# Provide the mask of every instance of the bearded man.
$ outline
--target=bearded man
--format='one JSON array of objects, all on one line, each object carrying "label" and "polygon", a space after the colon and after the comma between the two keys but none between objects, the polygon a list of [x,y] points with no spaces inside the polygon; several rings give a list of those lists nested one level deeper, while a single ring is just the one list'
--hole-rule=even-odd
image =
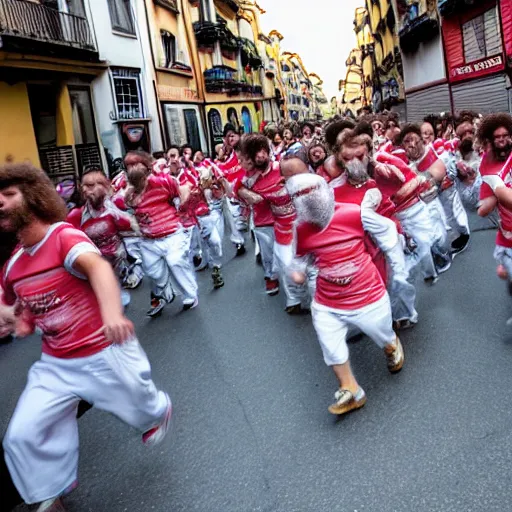
[{"label": "bearded man", "polygon": [[431,186],[421,194],[421,198],[426,205],[434,227],[434,241],[432,248],[436,270],[440,274],[448,270],[451,265],[451,258],[448,241],[446,216],[442,205],[439,199],[439,188],[446,176],[446,166],[436,153],[432,146],[426,146],[423,141],[420,126],[409,124],[402,128],[399,141],[406,152],[410,168],[418,175],[424,178]]},{"label": "bearded man", "polygon": [[187,185],[180,186],[175,178],[169,174],[155,174],[147,163],[140,162],[127,166],[128,186],[125,197],[116,203],[124,209],[131,208],[134,213],[142,234],[141,245],[143,271],[152,280],[151,306],[147,313],[151,318],[160,315],[165,305],[174,300],[174,293],[171,281],[172,277],[176,287],[183,297],[183,306],[185,310],[194,308],[198,305],[197,284],[194,271],[188,256],[189,240],[182,227],[179,214],[176,208],[175,201],[179,200],[183,206],[189,198],[191,187]]},{"label": "bearded man", "polygon": [[[81,192],[86,204],[82,207],[73,209],[68,215],[67,220],[75,227],[85,232],[98,248],[105,259],[110,262],[121,283],[128,275],[129,266],[124,241],[124,236],[140,236],[140,232],[134,218],[130,215],[116,207],[110,198],[110,182],[101,169],[94,167],[84,170],[81,182]],[[122,301],[124,307],[130,303],[130,294],[122,289]]]},{"label": "bearded man", "polygon": [[479,215],[486,216],[497,207],[500,221],[496,241],[494,256],[498,264],[498,275],[509,281],[509,290],[512,294],[512,190],[512,177],[511,173],[512,159],[512,117],[508,114],[503,113],[488,115],[482,122],[478,131],[478,138],[489,148],[484,155],[480,169],[483,181],[480,191],[481,205],[478,211]]},{"label": "bearded man", "polygon": [[[367,248],[371,252],[373,260],[388,286],[396,328],[401,329],[412,327],[418,320],[418,314],[415,308],[416,292],[415,286],[408,281],[409,276],[404,255],[402,243],[397,231],[398,221],[394,216],[395,206],[389,196],[382,194],[376,180],[384,181],[391,176],[399,179],[403,176],[399,169],[390,165],[377,162],[371,159],[372,141],[368,135],[358,135],[357,131],[347,130],[340,135],[335,157],[339,168],[343,167],[345,170],[340,181],[334,186],[330,183],[336,202],[362,205],[372,203],[373,207],[364,209],[366,229],[380,251],[375,251],[371,242],[367,242]],[[391,271],[388,278],[386,267]]]},{"label": "bearded man", "polygon": [[167,394],[157,390],[151,378],[149,361],[135,337],[133,325],[123,314],[118,283],[111,267],[84,233],[63,222],[67,214],[65,204],[44,172],[28,164],[12,164],[0,168],[0,230],[16,233],[20,245],[5,267],[3,277],[5,304],[21,308],[29,313],[34,325],[42,331],[42,356],[30,369],[25,389],[20,397],[3,442],[6,463],[15,486],[26,504],[39,504],[39,511],[63,511],[60,497],[76,488],[79,448],[76,419],[79,400],[85,399],[97,408],[111,413],[143,432],[143,442],[150,445],[161,442],[167,431],[172,412],[171,401]]},{"label": "bearded man", "polygon": [[269,141],[265,136],[258,134],[253,134],[245,137],[242,146],[242,154],[246,164],[246,176],[234,187],[238,196],[253,207],[255,230],[255,235],[259,243],[265,276],[267,294],[274,295],[279,291],[278,275],[281,275],[281,282],[286,295],[286,312],[290,314],[299,313],[301,309],[302,295],[290,280],[285,271],[293,259],[293,225],[295,218],[295,212],[290,198],[285,187],[284,180],[281,174],[279,163],[271,161]]},{"label": "bearded man", "polygon": [[349,328],[354,327],[368,335],[385,353],[389,372],[394,373],[400,371],[404,362],[403,348],[392,327],[391,307],[385,286],[365,247],[365,228],[360,206],[352,204],[335,204],[333,193],[324,179],[312,174],[297,174],[288,179],[286,185],[297,211],[296,244],[296,254],[301,259],[302,269],[298,266],[290,270],[296,283],[304,283],[306,279],[305,268],[310,259],[318,269],[318,274],[315,297],[311,307],[313,322],[323,353],[325,363],[333,369],[339,384],[334,401],[328,409],[331,414],[341,415],[362,407],[366,401],[366,394],[355,378],[349,362],[349,353],[346,341]]}]

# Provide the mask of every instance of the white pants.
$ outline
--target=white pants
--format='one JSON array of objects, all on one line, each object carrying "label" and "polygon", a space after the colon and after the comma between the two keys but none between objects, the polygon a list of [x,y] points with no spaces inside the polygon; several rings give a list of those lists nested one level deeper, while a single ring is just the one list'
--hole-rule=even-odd
[{"label": "white pants", "polygon": [[496,245],[493,255],[497,263],[504,266],[508,274],[508,280],[512,282],[512,248],[508,248],[503,246]]},{"label": "white pants", "polygon": [[193,226],[190,230],[190,235],[191,239],[190,246],[189,256],[191,260],[196,256],[202,257],[202,247],[200,229],[198,226]]},{"label": "white pants", "polygon": [[416,289],[414,285],[408,281],[409,274],[406,268],[406,264],[401,241],[392,248],[388,250],[386,254],[388,265],[388,291],[390,298],[393,321],[409,320],[415,324],[418,320],[418,314],[415,307],[416,297]]},{"label": "white pants", "polygon": [[173,294],[173,284],[182,296],[185,304],[193,303],[197,297],[197,285],[195,273],[188,255],[190,246],[191,232],[182,229],[166,237],[155,239],[143,238],[141,242],[141,250],[144,273],[153,281],[152,291],[156,296],[161,297],[168,301],[172,300]]},{"label": "white pants", "polygon": [[301,286],[293,282],[287,270],[292,263],[294,256],[293,244],[285,245],[274,242],[274,257],[281,279],[281,286],[283,287],[286,297],[286,306],[289,307],[301,304],[306,302],[308,295],[308,289],[306,284]]},{"label": "white pants", "polygon": [[401,223],[403,230],[416,242],[417,246],[416,250],[411,254],[406,257],[406,264],[410,279],[414,278],[417,270],[421,271],[423,277],[432,277],[437,275],[432,256],[431,250],[436,238],[434,232],[435,228],[424,203],[420,201],[407,209],[397,213],[396,216]]},{"label": "white pants", "polygon": [[[240,231],[247,230],[247,224],[241,213],[241,206],[238,202],[234,202],[226,197],[223,206],[223,213],[225,221],[229,227],[230,235],[230,239],[233,244],[244,244],[245,242],[243,237]],[[222,239],[224,235],[224,229],[222,229]]]},{"label": "white pants", "polygon": [[136,282],[140,282],[144,276],[144,273],[142,267],[142,258],[140,246],[141,244],[141,237],[128,237],[123,239],[127,254],[128,254],[134,262],[129,265],[128,272],[128,276],[133,275],[132,279],[136,281]]},{"label": "white pants", "polygon": [[367,335],[382,349],[386,346],[395,342],[396,335],[393,331],[391,309],[389,297],[386,292],[385,296],[374,303],[356,310],[339,310],[320,305],[314,300],[311,307],[313,322],[322,350],[325,363],[329,366],[345,364],[349,358],[349,353],[346,341],[349,328],[353,327]]},{"label": "white pants", "polygon": [[216,210],[211,210],[209,214],[198,217],[200,232],[200,237],[204,242],[204,248],[203,253],[205,253],[209,268],[217,267],[221,267],[222,261],[222,240],[219,234],[217,227],[222,218],[221,213]]},{"label": "white pants", "polygon": [[273,226],[264,226],[262,227],[255,227],[254,232],[259,245],[265,279],[277,279],[279,271],[277,259],[274,252],[275,234]]},{"label": "white pants", "polygon": [[79,400],[84,399],[99,409],[112,413],[126,423],[142,432],[146,431],[161,423],[166,413],[168,402],[166,394],[157,390],[151,378],[150,364],[145,353],[135,338],[120,345],[113,345],[92,356],[73,359],[61,359],[43,354],[29,371],[27,384],[18,402],[4,439],[5,459],[13,481],[24,501],[29,504],[41,502],[59,495],[76,482],[77,474],[79,442],[76,416]]},{"label": "white pants", "polygon": [[439,197],[445,213],[447,221],[449,226],[456,231],[457,236],[462,235],[469,235],[470,233],[468,216],[462,203],[461,198],[456,186],[454,185],[440,193]]}]

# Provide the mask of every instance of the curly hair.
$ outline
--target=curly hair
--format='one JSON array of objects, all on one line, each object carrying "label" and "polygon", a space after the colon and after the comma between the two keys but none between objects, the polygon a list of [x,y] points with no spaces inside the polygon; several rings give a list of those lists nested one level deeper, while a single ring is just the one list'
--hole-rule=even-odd
[{"label": "curly hair", "polygon": [[138,164],[142,164],[148,168],[151,168],[154,159],[152,155],[143,151],[129,151],[124,158],[124,162],[125,168]]},{"label": "curly hair", "polygon": [[59,195],[54,185],[45,172],[29,163],[18,163],[16,164],[8,164],[0,167],[0,190],[12,186],[16,187],[21,191],[26,205],[31,214],[41,221],[51,224],[65,220],[67,215],[67,209],[64,201]]},{"label": "curly hair", "polygon": [[493,134],[497,129],[502,127],[508,130],[509,134],[512,134],[512,116],[506,113],[493,113],[495,114],[490,114],[484,117],[478,129],[477,136],[479,141],[485,144],[493,141]]},{"label": "curly hair", "polygon": [[258,152],[265,150],[270,153],[269,141],[267,137],[261,134],[249,134],[242,139],[241,151],[244,156],[250,160],[254,161]]},{"label": "curly hair", "polygon": [[328,146],[332,150],[336,145],[336,141],[338,136],[343,130],[348,129],[354,129],[355,124],[352,120],[348,119],[344,119],[337,121],[333,122],[328,125],[325,130],[325,140]]},{"label": "curly hair", "polygon": [[[421,130],[419,125],[412,123],[408,123],[403,126],[399,135],[397,135],[397,139],[396,140],[398,145],[402,145],[403,143],[404,138],[410,133],[414,133],[420,137],[421,139]],[[429,121],[424,121],[427,122]]]},{"label": "curly hair", "polygon": [[353,148],[365,145],[371,153],[373,148],[372,139],[367,133],[363,131],[362,133],[358,132],[357,127],[355,129],[351,130],[348,129],[339,135],[335,147],[336,152],[340,151],[342,147]]}]

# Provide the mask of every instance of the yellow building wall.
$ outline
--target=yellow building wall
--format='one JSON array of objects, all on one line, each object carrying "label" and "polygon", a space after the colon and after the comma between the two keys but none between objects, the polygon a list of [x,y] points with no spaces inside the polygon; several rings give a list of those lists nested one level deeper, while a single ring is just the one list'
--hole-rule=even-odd
[{"label": "yellow building wall", "polygon": [[57,103],[56,122],[57,146],[75,145],[73,125],[72,107],[68,87],[64,84],[60,84],[57,90]]},{"label": "yellow building wall", "polygon": [[18,83],[11,86],[4,82],[0,82],[0,109],[2,120],[0,124],[0,164],[3,164],[7,159],[17,162],[29,161],[38,167],[40,165],[37,146],[33,127],[28,95],[27,88],[25,83]]}]

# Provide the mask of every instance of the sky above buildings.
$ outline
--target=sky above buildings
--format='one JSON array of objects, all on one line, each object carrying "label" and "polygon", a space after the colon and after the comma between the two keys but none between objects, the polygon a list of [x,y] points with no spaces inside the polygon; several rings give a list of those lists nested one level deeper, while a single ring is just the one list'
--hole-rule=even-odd
[{"label": "sky above buildings", "polygon": [[364,0],[257,0],[260,7],[267,11],[261,18],[262,28],[267,34],[273,29],[278,30],[284,37],[282,44],[283,51],[297,52],[302,58],[308,72],[316,72],[324,81],[324,92],[329,99],[337,93],[339,79],[344,78],[346,69],[345,63],[350,51],[356,44],[355,34],[353,28],[354,12],[356,8],[365,4]]}]

